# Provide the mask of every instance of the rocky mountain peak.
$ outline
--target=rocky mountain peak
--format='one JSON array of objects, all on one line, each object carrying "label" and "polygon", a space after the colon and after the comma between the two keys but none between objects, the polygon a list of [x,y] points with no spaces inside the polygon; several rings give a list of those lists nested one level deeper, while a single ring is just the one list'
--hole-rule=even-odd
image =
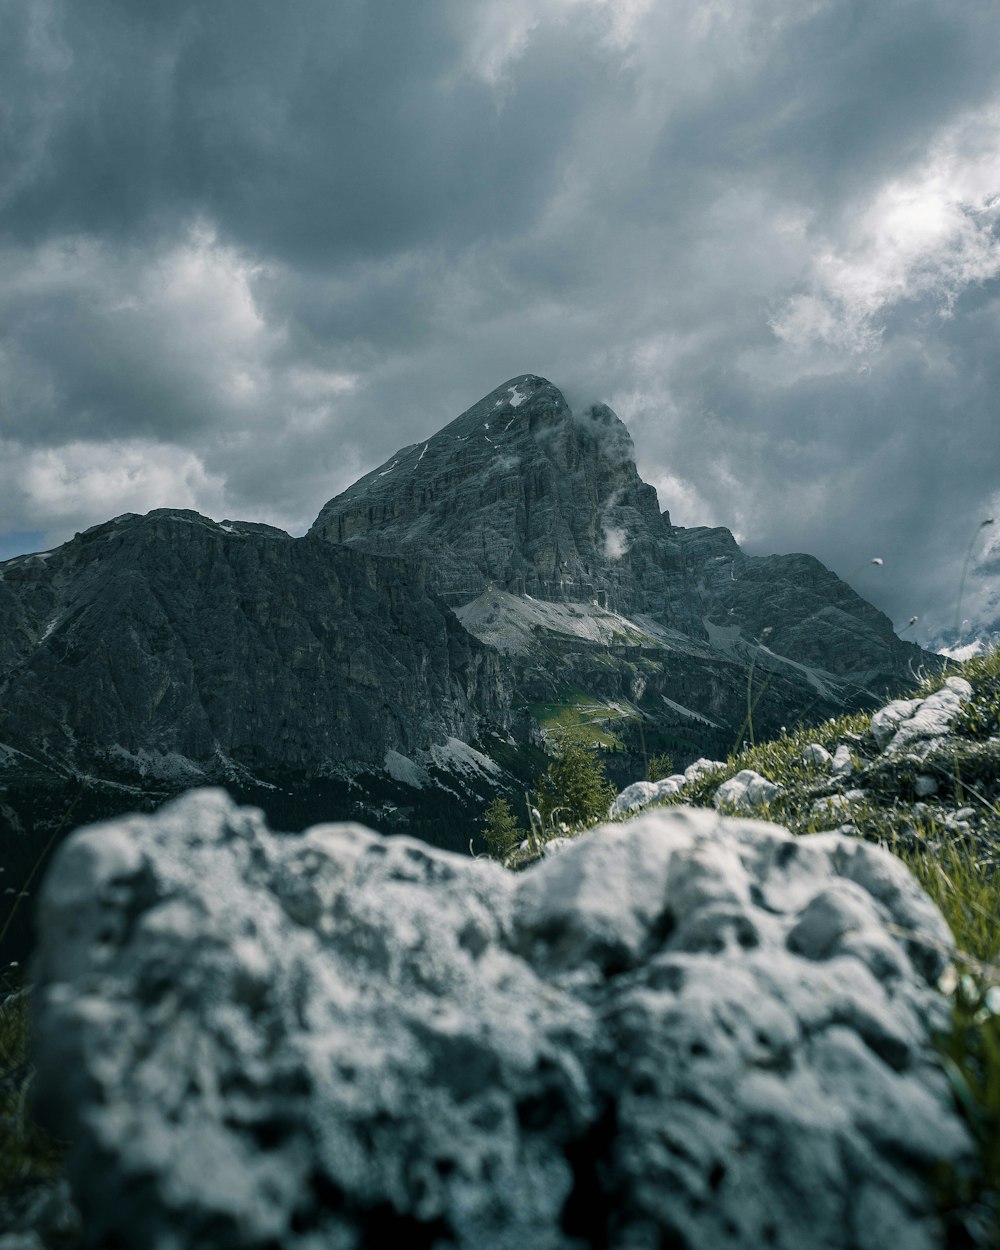
[{"label": "rocky mountain peak", "polygon": [[641,481],[635,468],[634,447],[626,426],[602,403],[574,413],[561,393],[549,380],[530,374],[509,379],[428,440],[405,447],[323,508],[311,532],[327,540],[384,552],[419,554],[433,563],[437,589],[454,605],[468,602],[490,586],[551,601],[595,601],[628,611],[639,606],[635,589],[639,580],[655,600],[676,557],[668,518],[660,513],[655,490]]}]

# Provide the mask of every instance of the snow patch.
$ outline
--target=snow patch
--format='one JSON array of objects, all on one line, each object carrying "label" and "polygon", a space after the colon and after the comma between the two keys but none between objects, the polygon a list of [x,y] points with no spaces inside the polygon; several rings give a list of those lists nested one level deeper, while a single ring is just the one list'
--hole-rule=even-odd
[{"label": "snow patch", "polygon": [[384,758],[384,769],[393,780],[420,790],[430,783],[430,779],[426,771],[411,759],[392,749],[386,751]]},{"label": "snow patch", "polygon": [[0,743],[0,769],[13,766],[15,762],[15,757],[35,763],[31,756],[7,744]]},{"label": "snow patch", "polygon": [[708,634],[711,645],[715,649],[732,654],[735,649],[735,644],[746,642],[743,638],[742,629],[739,625],[729,626],[719,626],[712,623],[708,617],[703,618],[703,624]]},{"label": "snow patch", "polygon": [[803,673],[810,684],[820,695],[833,699],[837,699],[837,692],[831,686],[822,670],[793,660],[774,652],[765,646],[761,645],[760,650],[781,663],[797,669]]},{"label": "snow patch", "polygon": [[426,453],[429,443],[425,443],[419,455],[416,463],[418,464],[423,458]]},{"label": "snow patch", "polygon": [[740,661],[747,662],[750,654],[749,648],[756,647],[758,652],[781,664],[795,669],[803,673],[809,683],[817,693],[824,697],[834,699],[838,697],[831,675],[820,669],[791,659],[774,651],[762,644],[756,644],[745,639],[740,626],[718,626],[705,617],[702,622],[714,648]]},{"label": "snow patch", "polygon": [[141,776],[169,782],[177,782],[188,786],[199,783],[203,783],[207,780],[205,772],[189,758],[177,752],[162,752],[152,751],[142,748],[134,752],[128,750],[119,744],[115,744],[107,752],[108,757],[134,770]]},{"label": "snow patch", "polygon": [[396,460],[385,470],[378,473],[378,476],[381,477],[389,475],[395,468],[398,464],[398,460]]},{"label": "snow patch", "polygon": [[445,771],[464,773],[489,777],[498,776],[502,771],[495,761],[460,740],[449,736],[444,744],[432,746],[429,752],[436,766]]},{"label": "snow patch", "polygon": [[719,724],[711,719],[684,706],[665,696],[661,695],[661,698],[665,704],[678,713],[688,718],[693,719],[717,728],[723,728]]},{"label": "snow patch", "polygon": [[520,406],[529,396],[521,394],[516,384],[515,386],[508,388],[511,396],[509,403],[511,407],[516,408]]},{"label": "snow patch", "polygon": [[664,645],[657,636],[624,616],[592,603],[539,601],[526,594],[518,597],[492,587],[472,601],[454,610],[467,630],[482,641],[506,654],[527,654],[537,647],[537,631],[580,638],[604,646],[616,644],[656,646]]}]

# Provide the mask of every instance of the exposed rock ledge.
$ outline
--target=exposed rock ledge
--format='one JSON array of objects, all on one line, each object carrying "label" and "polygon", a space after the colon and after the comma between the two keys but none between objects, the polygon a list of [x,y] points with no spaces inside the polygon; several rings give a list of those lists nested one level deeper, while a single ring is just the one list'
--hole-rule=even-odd
[{"label": "exposed rock ledge", "polygon": [[286,838],[269,832],[259,814],[212,790],[194,792],[158,812],[81,829],[61,849],[44,888],[37,979],[40,1110],[73,1143],[68,1166],[90,1245],[119,1244],[158,1250],[243,1247],[339,1250],[385,1244],[431,1248],[568,1250],[572,1247],[844,1248],[930,1250],[940,1239],[924,1168],[936,1158],[959,1159],[969,1147],[929,1043],[947,1008],[936,988],[951,941],[942,918],[899,861],[877,847],[830,833],[795,839],[776,826],[686,809],[661,810],[596,830],[522,874],[344,823]]}]

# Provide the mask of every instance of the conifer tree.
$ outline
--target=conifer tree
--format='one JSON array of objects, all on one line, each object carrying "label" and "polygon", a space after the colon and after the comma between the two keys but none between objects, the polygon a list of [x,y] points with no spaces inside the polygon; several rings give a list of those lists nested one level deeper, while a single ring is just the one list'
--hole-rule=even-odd
[{"label": "conifer tree", "polygon": [[515,848],[527,836],[526,831],[519,826],[509,804],[505,799],[498,797],[490,804],[485,813],[482,834],[492,857],[501,858]]},{"label": "conifer tree", "polygon": [[599,758],[598,749],[578,735],[563,733],[553,741],[553,758],[538,784],[537,805],[546,826],[562,823],[573,826],[606,816],[615,793],[614,788],[606,779],[603,761]]},{"label": "conifer tree", "polygon": [[654,782],[664,779],[672,775],[674,771],[674,765],[671,756],[665,751],[654,756],[649,760],[647,780]]}]

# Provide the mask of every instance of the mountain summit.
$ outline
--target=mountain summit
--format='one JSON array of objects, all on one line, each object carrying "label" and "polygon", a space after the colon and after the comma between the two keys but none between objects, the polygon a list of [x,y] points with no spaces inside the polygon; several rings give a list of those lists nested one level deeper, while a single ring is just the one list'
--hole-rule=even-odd
[{"label": "mountain summit", "polygon": [[430,584],[469,623],[479,613],[462,609],[486,591],[652,618],[656,625],[725,652],[756,645],[767,630],[767,652],[846,678],[861,687],[893,686],[909,677],[907,666],[921,652],[895,638],[890,621],[815,559],[806,555],[751,557],[742,552],[728,529],[676,527],[659,507],[656,490],[638,477],[632,439],[624,423],[603,403],[574,414],[559,390],[547,379],[528,374],[508,380],[425,442],[407,446],[324,506],[311,530],[313,536],[373,553],[402,554],[428,563]]},{"label": "mountain summit", "polygon": [[0,822],[9,839],[8,871],[26,873],[69,810],[80,820],[148,806],[192,785],[219,781],[239,799],[263,806],[274,825],[294,829],[324,818],[357,817],[382,830],[403,830],[464,850],[489,796],[520,798],[538,773],[545,734],[571,725],[605,747],[611,778],[624,784],[644,774],[646,754],[667,749],[678,763],[725,753],[741,738],[877,702],[912,682],[911,666],[934,659],[895,637],[888,619],[810,555],[747,557],[728,530],[676,527],[638,475],[628,429],[604,404],[575,414],[552,382],[523,374],[500,386],[428,440],[405,448],[324,507],[308,535],[300,539],[252,522],[216,522],[191,511],[163,509],[106,521],[55,549],[0,563]]},{"label": "mountain summit", "polygon": [[560,391],[544,378],[523,374],[504,383],[427,441],[404,448],[324,507],[310,532],[331,542],[352,544],[373,551],[418,554],[433,564],[432,582],[452,605],[468,602],[488,586],[552,601],[592,601],[625,612],[653,607],[673,619],[682,564],[680,549],[671,538],[669,517],[660,514],[655,489],[643,483],[636,472],[633,442],[625,426],[607,406],[596,405],[574,415]]}]

